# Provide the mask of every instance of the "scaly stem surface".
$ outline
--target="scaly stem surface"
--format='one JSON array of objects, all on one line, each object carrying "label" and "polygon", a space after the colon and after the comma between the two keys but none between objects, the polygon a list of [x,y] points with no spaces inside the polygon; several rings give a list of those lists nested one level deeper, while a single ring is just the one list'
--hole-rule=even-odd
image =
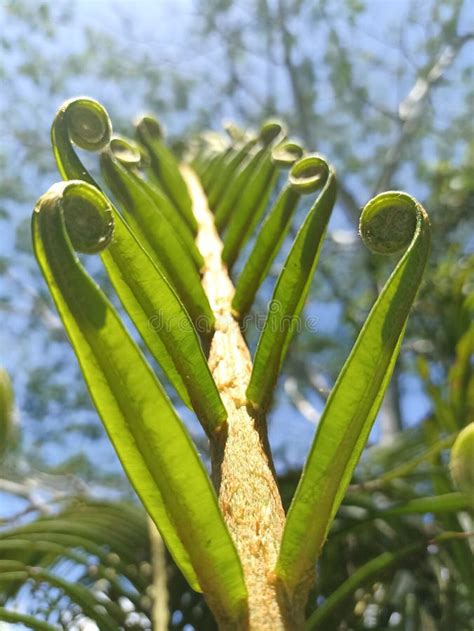
[{"label": "scaly stem surface", "polygon": [[285,518],[268,444],[265,418],[256,416],[246,405],[246,392],[252,369],[251,357],[238,323],[232,315],[231,304],[235,289],[220,256],[223,246],[214,224],[214,220],[198,178],[191,169],[183,166],[183,173],[193,200],[193,208],[198,224],[197,244],[205,262],[202,282],[215,317],[215,331],[209,353],[209,366],[228,414],[227,428],[211,443],[212,472],[221,510],[237,547],[243,567],[249,596],[249,617],[239,629],[257,631],[297,630],[301,624],[287,608],[279,596],[273,573],[279,549]]}]

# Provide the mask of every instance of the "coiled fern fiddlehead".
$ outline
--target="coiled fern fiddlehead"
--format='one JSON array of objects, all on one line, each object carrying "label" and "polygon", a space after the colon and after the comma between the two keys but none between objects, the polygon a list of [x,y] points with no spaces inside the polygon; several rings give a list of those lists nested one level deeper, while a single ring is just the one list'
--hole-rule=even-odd
[{"label": "coiled fern fiddlehead", "polygon": [[112,133],[112,124],[106,110],[99,102],[87,97],[68,100],[64,103],[57,113],[52,125],[51,132],[52,147],[57,166],[62,178],[66,180],[79,179],[98,187],[98,185],[89,173],[75,152],[72,143],[85,150],[97,152],[108,146]]}]

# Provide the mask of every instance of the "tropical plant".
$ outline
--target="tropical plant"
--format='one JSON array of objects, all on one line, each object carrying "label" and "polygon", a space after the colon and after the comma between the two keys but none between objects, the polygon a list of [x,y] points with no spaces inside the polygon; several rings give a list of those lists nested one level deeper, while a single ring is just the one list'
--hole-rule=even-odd
[{"label": "tropical plant", "polygon": [[[149,116],[137,123],[137,143],[112,135],[110,119],[100,103],[83,97],[66,102],[59,111],[52,126],[53,151],[64,182],[53,186],[39,201],[33,215],[33,240],[36,257],[79,361],[89,391],[129,479],[160,532],[171,555],[192,588],[202,592],[219,626],[224,629],[302,629],[308,595],[314,584],[316,564],[376,416],[398,354],[409,311],[420,284],[429,249],[429,222],[421,204],[403,192],[380,193],[363,208],[360,225],[361,235],[371,249],[384,255],[406,250],[373,307],[329,397],[286,518],[266,434],[266,417],[289,344],[302,323],[301,316],[337,191],[334,169],[319,154],[306,154],[296,142],[287,139],[285,126],[275,119],[264,124],[257,135],[229,127],[227,137],[203,135],[193,142],[181,166],[166,146],[160,125]],[[214,488],[197,452],[153,369],[122,323],[117,311],[82,266],[74,252],[99,253],[113,289],[149,352],[183,402],[194,411],[209,440]],[[252,302],[289,232],[300,197],[313,195],[278,278],[252,363],[244,335]],[[101,153],[102,174],[120,212],[84,166],[73,146]],[[342,591],[347,596],[354,584],[416,550],[409,547],[398,554],[379,557]],[[470,504],[467,495],[436,498],[443,510],[462,510]],[[430,497],[400,511],[434,510]],[[99,628],[120,628],[126,618],[97,620]],[[287,184],[275,198],[275,188],[283,168],[290,168]],[[121,613],[100,610],[86,604],[85,614],[93,618]],[[308,628],[318,624],[321,608],[307,621]],[[25,559],[9,571],[25,574]],[[389,507],[383,515],[399,515],[400,508]],[[340,601],[337,591],[326,603]]]},{"label": "tropical plant", "polygon": [[[54,161],[45,131],[55,107],[71,93],[71,84],[103,101],[113,117],[115,130],[128,135],[130,115],[145,102],[167,122],[169,143],[180,153],[183,137],[228,117],[254,125],[269,115],[280,115],[307,146],[323,150],[337,170],[338,198],[304,311],[317,318],[316,327],[304,327],[289,347],[267,417],[279,491],[288,510],[313,431],[342,364],[394,262],[388,257],[373,255],[357,240],[356,227],[362,202],[384,189],[406,187],[429,209],[433,229],[430,257],[377,422],[319,557],[316,586],[308,598],[307,617],[319,610],[319,629],[463,629],[474,628],[471,551],[467,541],[457,540],[426,546],[426,542],[449,530],[471,532],[473,523],[446,498],[443,512],[432,513],[424,501],[425,513],[382,516],[384,509],[422,498],[449,496],[454,490],[447,468],[449,446],[458,430],[473,419],[472,356],[474,339],[472,229],[474,186],[471,108],[473,95],[471,3],[461,0],[400,1],[393,12],[374,0],[329,3],[319,0],[160,2],[137,8],[134,3],[99,3],[5,0],[0,9],[6,27],[2,35],[4,121],[0,213],[3,234],[0,261],[3,358],[17,391],[17,407],[22,411],[23,440],[15,441],[17,425],[8,413],[0,422],[0,514],[2,530],[32,520],[37,511],[59,511],[58,496],[82,498],[86,488],[94,497],[131,499],[132,491],[90,401],[69,344],[33,256],[29,227],[32,201],[56,179]],[[169,581],[170,628],[214,629],[209,619],[190,615],[201,595],[185,587],[185,578]],[[299,206],[277,260],[273,263],[242,328],[252,353],[260,324],[251,324],[266,307],[280,265],[308,206]],[[369,577],[348,596],[352,576],[381,554],[395,553],[418,540],[419,551]],[[55,624],[54,597],[50,616],[35,609],[35,599],[23,596],[30,581],[3,605]],[[81,258],[120,311],[97,256]],[[151,361],[183,419],[190,417],[161,367]],[[209,465],[207,440],[193,418],[189,427],[200,454]],[[74,583],[76,574],[67,558],[53,568],[62,578]],[[244,252],[233,267],[232,278],[244,285]],[[94,629],[92,620],[70,624]],[[341,601],[339,588],[345,584],[347,597]],[[363,517],[368,511],[377,515],[372,521]],[[50,493],[56,502],[43,502]]]}]

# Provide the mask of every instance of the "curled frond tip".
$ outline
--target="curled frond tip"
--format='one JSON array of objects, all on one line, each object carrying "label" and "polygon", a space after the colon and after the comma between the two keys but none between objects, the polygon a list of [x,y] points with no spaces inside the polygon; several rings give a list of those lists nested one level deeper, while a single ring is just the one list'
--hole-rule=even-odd
[{"label": "curled frond tip", "polygon": [[273,163],[281,168],[290,168],[298,159],[302,158],[304,152],[302,146],[295,141],[289,140],[281,143],[274,147],[271,153],[271,158]]},{"label": "curled frond tip", "polygon": [[299,194],[309,194],[316,191],[324,186],[329,176],[331,170],[327,162],[320,156],[316,154],[312,154],[304,157],[295,162],[290,170],[289,179],[290,184]]},{"label": "curled frond tip", "polygon": [[137,132],[138,137],[143,141],[144,138],[148,136],[151,139],[157,139],[162,140],[164,137],[164,130],[162,126],[159,121],[155,118],[149,115],[144,115],[136,120],[135,125]]},{"label": "curled frond tip", "polygon": [[90,254],[95,254],[105,249],[109,244],[113,236],[114,224],[112,210],[110,204],[104,195],[93,186],[80,180],[72,180],[53,185],[38,201],[34,211],[40,214],[51,210],[62,213],[67,234],[74,249],[79,252]]},{"label": "curled frond tip", "polygon": [[259,134],[259,139],[264,146],[271,144],[275,140],[279,137],[283,137],[287,132],[287,128],[283,122],[277,119],[269,119],[262,124]]},{"label": "curled frond tip", "polygon": [[138,167],[147,162],[147,157],[145,153],[138,144],[126,138],[115,134],[110,141],[109,150],[118,161],[125,166],[130,167]]},{"label": "curled frond tip", "polygon": [[112,131],[112,125],[108,113],[100,103],[93,99],[86,97],[80,97],[66,102],[59,111],[64,113],[71,141],[81,148],[90,151],[98,151],[105,147],[109,142]]},{"label": "curled frond tip", "polygon": [[412,197],[405,193],[394,191],[390,191],[379,194],[368,202],[361,213],[359,228],[361,237],[368,248],[375,253],[384,254],[394,254],[406,248],[423,226],[429,224],[426,212],[420,204]]}]

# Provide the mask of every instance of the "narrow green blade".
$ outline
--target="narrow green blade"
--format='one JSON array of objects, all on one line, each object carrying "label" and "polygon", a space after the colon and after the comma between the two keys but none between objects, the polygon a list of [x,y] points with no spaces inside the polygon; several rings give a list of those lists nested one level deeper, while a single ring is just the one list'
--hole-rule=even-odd
[{"label": "narrow green blade", "polygon": [[280,249],[289,229],[293,215],[298,203],[300,193],[306,192],[299,190],[297,182],[285,187],[270,210],[261,227],[254,245],[236,285],[236,291],[232,303],[233,310],[240,319],[250,310],[258,289],[263,282],[272,264]]},{"label": "narrow green blade", "polygon": [[224,195],[215,209],[215,222],[218,229],[221,233],[225,229],[232,216],[237,213],[242,206],[240,199],[247,189],[247,187],[254,179],[256,173],[258,173],[256,181],[260,183],[261,179],[267,177],[269,169],[272,172],[268,149],[264,147],[260,147],[248,155],[234,174],[231,180],[227,184]]},{"label": "narrow green blade", "polygon": [[80,584],[67,581],[56,576],[39,567],[31,568],[20,561],[1,559],[0,564],[0,582],[8,582],[29,581],[48,584],[59,589],[81,608],[82,612],[96,622],[101,631],[114,631],[121,619],[117,620],[114,614],[118,614],[123,619],[123,614],[115,603],[104,601],[104,607],[100,607],[100,601],[96,599],[92,591]]},{"label": "narrow green blade", "polygon": [[213,182],[216,182],[220,176],[226,160],[233,151],[236,151],[232,145],[222,151],[211,153],[209,159],[206,163],[205,167],[202,170],[202,175],[200,175],[201,171],[196,171],[200,177],[202,186],[207,193],[212,186]]},{"label": "narrow green blade", "polygon": [[[126,310],[149,349],[185,403],[194,409],[205,430],[209,435],[225,421],[227,415],[205,357],[195,328],[185,308],[173,288],[134,238],[121,216],[113,207],[109,207],[114,221],[114,237],[109,247],[101,253],[102,260],[115,290]],[[98,192],[94,195],[92,190],[91,195],[99,206],[108,201]]]},{"label": "narrow green blade", "polygon": [[192,211],[192,202],[186,184],[180,172],[178,164],[173,154],[164,143],[162,129],[158,121],[148,115],[138,121],[136,125],[136,131],[139,141],[146,147],[151,159],[151,169],[158,183],[174,204],[195,234],[197,229],[197,223]]},{"label": "narrow green blade", "polygon": [[131,179],[137,186],[142,188],[153,201],[157,209],[160,221],[166,221],[170,226],[188,255],[194,260],[196,266],[199,270],[204,262],[202,257],[197,248],[192,230],[166,195],[150,181],[144,179],[139,170],[143,163],[143,151],[137,144],[130,140],[114,134],[110,141],[108,149],[112,154],[128,171]]},{"label": "narrow green blade", "polygon": [[381,518],[410,514],[439,513],[444,513],[457,512],[467,510],[472,510],[474,507],[474,497],[468,493],[458,492],[452,492],[441,495],[417,498],[393,507],[378,511],[377,516]]},{"label": "narrow green blade", "polygon": [[76,185],[74,191],[74,210],[78,219],[81,215],[91,218],[95,215],[110,216],[114,233],[109,246],[101,252],[101,257],[113,287],[147,346],[185,403],[195,411],[206,432],[210,435],[225,421],[227,414],[210,371],[197,334],[189,315],[171,286],[135,239],[122,218],[101,192],[85,182],[82,186]]},{"label": "narrow green blade", "polygon": [[[4,558],[12,556],[16,558],[21,555],[21,562],[28,566],[50,568],[61,561],[68,560],[84,568],[84,575],[87,575],[87,568],[90,563],[90,558],[87,554],[72,547],[65,546],[55,542],[11,538],[0,542],[0,554]],[[122,577],[117,577],[119,563],[110,563],[107,559],[110,555],[102,554],[103,562],[97,565],[97,574],[99,578],[108,578],[112,589],[117,593],[125,595],[139,606],[139,600],[133,592],[123,586]],[[17,593],[23,586],[22,581],[9,587],[9,598]],[[110,573],[110,567],[114,568],[116,572]],[[81,579],[80,575],[76,581]]]},{"label": "narrow green blade", "polygon": [[172,227],[156,206],[140,180],[136,178],[108,152],[103,152],[101,158],[101,170],[107,184],[120,202],[127,222],[136,238],[151,257],[155,264],[166,277],[173,287],[186,308],[194,323],[206,324],[204,333],[208,338],[213,331],[214,317],[200,280],[199,274],[192,259],[176,235]]},{"label": "narrow green blade", "polygon": [[52,625],[40,620],[36,617],[10,610],[0,606],[0,620],[5,622],[18,623],[32,629],[39,631],[60,631],[62,627],[58,625]]},{"label": "narrow green blade", "polygon": [[123,610],[114,602],[105,600],[103,601],[96,598],[94,592],[83,585],[77,582],[70,581],[41,568],[35,567],[30,576],[35,582],[49,585],[60,590],[76,604],[80,607],[85,616],[96,622],[98,628],[102,631],[116,631],[117,627],[125,623],[125,616]]},{"label": "narrow green blade", "polygon": [[429,250],[430,237],[429,222],[424,209],[412,198],[404,193],[388,192],[375,197],[364,208],[361,218],[361,234],[370,248],[380,253],[392,253],[408,247],[385,286],[370,313],[328,399],[288,515],[276,570],[277,574],[290,593],[297,589],[305,574],[314,567],[332,521],[342,500],[383,398],[398,354],[410,309],[421,281]]},{"label": "narrow green blade", "polygon": [[[98,537],[100,543],[95,543],[99,530],[87,524],[78,524],[72,520],[65,521],[58,518],[58,522],[44,523],[37,526],[37,522],[33,522],[33,530],[19,531],[19,536],[27,541],[36,542],[49,542],[61,544],[70,548],[81,548],[99,558],[103,563],[107,563],[108,550],[112,550],[122,558],[122,552],[127,553],[129,544],[117,543],[114,537],[110,536],[111,541],[107,545],[107,534],[111,535],[114,528],[113,523],[107,530],[103,529],[102,536]],[[124,575],[136,589],[140,591],[146,587],[146,581],[134,572],[130,564],[134,563],[135,559],[131,558],[129,565],[121,562],[115,565],[116,569]],[[8,533],[2,533],[1,539],[11,540],[15,538]],[[14,593],[14,586],[8,585],[9,593]]]},{"label": "narrow green blade", "polygon": [[[216,204],[210,195],[209,206],[215,211],[217,228],[221,232],[225,229],[231,217],[238,215],[237,204],[240,209],[244,208],[247,213],[257,210],[254,203],[249,210],[241,204],[240,198],[242,194],[251,183],[255,189],[255,183],[260,184],[260,190],[257,186],[257,191],[261,191],[262,181],[269,187],[268,179],[276,176],[272,168],[271,157],[272,147],[287,133],[282,123],[275,121],[269,121],[263,125],[259,135],[259,142],[248,151],[244,159],[239,164],[237,169],[233,168],[231,172],[220,178],[222,193]],[[225,261],[225,243],[222,255]]]},{"label": "narrow green blade", "polygon": [[361,484],[365,490],[373,490],[381,488],[397,478],[401,478],[410,474],[421,464],[431,459],[438,454],[444,449],[451,446],[455,438],[455,434],[436,440],[433,445],[397,466],[386,471],[377,478],[364,480]]},{"label": "narrow green blade", "polygon": [[[145,191],[150,195],[156,206],[166,218],[174,230],[177,236],[180,240],[185,250],[193,260],[197,269],[200,270],[205,262],[196,245],[194,237],[188,225],[184,223],[180,215],[177,213],[167,197],[163,194],[161,190],[148,181],[141,179],[139,179]],[[137,178],[140,177],[136,174],[132,174]]]},{"label": "narrow green blade", "polygon": [[237,194],[229,209],[227,218],[228,222],[227,232],[225,236],[222,257],[230,270],[232,268],[241,250],[256,228],[268,205],[271,194],[277,182],[279,168],[289,168],[304,154],[301,146],[292,141],[285,141],[275,146],[266,149],[255,164],[249,164],[247,177],[245,182],[239,182],[237,189]]},{"label": "narrow green blade", "polygon": [[[101,144],[91,142],[91,130],[105,128],[108,132],[101,131],[101,143],[111,137],[111,122],[104,108],[93,100],[84,98],[67,102],[59,111],[51,127],[57,163],[63,177],[83,176],[98,192],[84,186],[83,239],[89,239],[90,221],[101,212],[110,214],[111,223],[115,225],[114,238],[109,247],[100,254],[110,279],[121,301],[151,352],[184,402],[195,410],[208,434],[225,419],[226,414],[208,367],[194,327],[185,308],[166,280],[167,276],[161,264],[164,259],[185,295],[188,309],[199,322],[203,337],[208,337],[212,331],[214,317],[193,264],[176,238],[171,227],[155,208],[139,182],[135,185],[131,175],[116,159],[112,165],[119,176],[112,178],[118,193],[135,202],[140,221],[132,217],[136,231],[147,241],[142,228],[148,222],[146,234],[151,236],[155,247],[149,245],[148,252],[160,254],[152,262],[142,249],[119,214],[100,192],[99,188],[77,157],[71,143],[72,139],[84,147],[97,149]],[[119,140],[114,150],[121,155],[123,161],[140,162],[140,153],[133,147]],[[163,248],[157,244],[163,240]]]},{"label": "narrow green blade", "polygon": [[218,161],[206,180],[207,187],[206,191],[208,195],[208,203],[211,210],[216,213],[225,192],[231,184],[233,180],[239,172],[241,165],[253,155],[257,139],[253,139],[241,145],[233,147],[224,155],[222,161]]},{"label": "narrow green blade", "polygon": [[200,134],[192,138],[188,148],[187,159],[188,164],[198,173],[203,176],[213,160],[231,147],[229,140],[220,133],[207,131]]},{"label": "narrow green blade", "polygon": [[310,192],[323,187],[296,236],[292,247],[277,281],[263,330],[260,336],[255,356],[253,369],[247,393],[249,401],[257,408],[266,409],[270,404],[272,394],[288,345],[295,330],[314,274],[327,224],[335,201],[336,187],[334,172],[320,156],[310,155],[296,162],[290,173],[290,181],[302,191]]},{"label": "narrow green blade", "polygon": [[[74,192],[86,185],[82,182],[57,184],[40,199],[33,215],[33,241],[35,254],[77,356],[92,398],[126,473],[159,529],[168,548],[191,585],[196,589],[201,589],[214,599],[231,620],[238,618],[245,607],[246,592],[241,565],[236,550],[218,507],[217,500],[209,478],[186,430],[156,378],[105,296],[86,273],[73,252],[71,239],[82,244],[81,234],[66,232],[65,216],[69,227],[74,213]],[[103,219],[96,221],[96,250],[107,246],[112,235],[103,233]]]},{"label": "narrow green blade", "polygon": [[286,186],[278,197],[262,225],[249,256],[236,285],[236,291],[232,303],[233,310],[240,317],[244,316],[251,307],[258,289],[264,280],[287,234],[291,220],[299,200],[299,194],[290,186]]},{"label": "narrow green blade", "polygon": [[[0,551],[10,550],[11,556],[17,547],[17,558],[28,565],[40,565],[45,566],[43,559],[46,555],[33,546],[51,545],[62,546],[63,551],[60,555],[66,554],[74,550],[80,550],[99,559],[101,565],[114,567],[116,571],[124,576],[139,593],[146,585],[146,580],[133,572],[133,566],[141,558],[142,551],[147,549],[147,532],[145,527],[141,529],[141,538],[137,545],[132,537],[124,542],[118,541],[115,536],[115,523],[130,516],[130,507],[118,502],[115,508],[121,509],[125,506],[126,510],[121,513],[117,510],[113,515],[109,528],[97,528],[82,520],[81,510],[73,510],[72,514],[58,513],[51,519],[41,517],[30,523],[39,527],[39,531],[35,532],[22,526],[5,529],[0,533]],[[67,522],[62,532],[56,527],[52,532],[48,530],[41,532],[41,526],[57,519],[61,523]],[[134,513],[131,520],[137,515],[141,518],[142,524],[146,526],[145,512],[137,511],[137,506],[133,506]],[[47,557],[50,566],[54,563],[58,555],[52,554]],[[15,590],[13,585],[9,585],[7,597],[11,597]],[[75,534],[75,529],[78,525],[81,531],[80,535]],[[109,552],[113,552],[116,556],[110,557]]]},{"label": "narrow green blade", "polygon": [[[194,322],[200,322],[203,330],[204,337],[210,337],[214,322],[214,317],[201,284],[199,275],[188,255],[166,221],[160,221],[155,205],[141,189],[130,184],[130,178],[127,170],[115,161],[118,170],[118,174],[114,181],[117,195],[124,195],[129,202],[134,204],[133,210],[136,214],[128,213],[128,218],[138,239],[153,258],[154,262],[174,286]],[[106,111],[100,103],[85,97],[65,102],[59,110],[53,122],[51,133],[56,162],[63,179],[80,179],[94,186],[100,190],[99,186],[87,171],[76,154],[72,142],[84,149],[95,151],[103,150],[109,143],[112,132],[111,121]],[[135,197],[131,197],[130,187]],[[130,156],[130,148],[126,149]]]}]

